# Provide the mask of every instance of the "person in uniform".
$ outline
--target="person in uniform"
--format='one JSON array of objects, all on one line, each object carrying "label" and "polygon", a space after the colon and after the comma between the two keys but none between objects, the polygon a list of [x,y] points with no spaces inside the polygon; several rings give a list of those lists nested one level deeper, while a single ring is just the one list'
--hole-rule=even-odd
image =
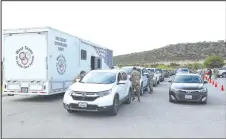
[{"label": "person in uniform", "polygon": [[131,73],[131,77],[132,85],[133,90],[135,90],[135,94],[134,93],[133,96],[133,101],[135,99],[135,95],[137,96],[139,102],[140,100],[140,82],[141,76],[140,72],[138,72],[136,67],[133,67],[133,69]]},{"label": "person in uniform", "polygon": [[153,93],[154,79],[153,81],[154,75],[154,73],[152,72],[149,73],[148,82],[148,91],[150,94]]},{"label": "person in uniform", "polygon": [[209,69],[209,79],[211,79],[212,75],[212,71],[213,70]]},{"label": "person in uniform", "polygon": [[86,72],[85,71],[81,71],[80,74],[79,74],[74,78],[73,83],[75,83],[77,79],[78,79],[82,80],[83,78],[86,74]]},{"label": "person in uniform", "polygon": [[205,71],[202,69],[201,68],[200,74],[203,81],[204,81]]}]

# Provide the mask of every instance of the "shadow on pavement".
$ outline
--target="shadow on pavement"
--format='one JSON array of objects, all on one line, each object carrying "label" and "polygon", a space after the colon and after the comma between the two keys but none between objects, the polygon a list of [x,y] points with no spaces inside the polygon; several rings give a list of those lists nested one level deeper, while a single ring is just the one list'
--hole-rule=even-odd
[{"label": "shadow on pavement", "polygon": [[[22,99],[21,97],[20,99],[21,96],[20,96],[13,100],[13,101],[28,102],[46,102],[59,100],[63,100],[64,93],[60,93],[62,94],[58,94],[47,96],[22,96]],[[14,97],[13,95],[12,97]]]}]

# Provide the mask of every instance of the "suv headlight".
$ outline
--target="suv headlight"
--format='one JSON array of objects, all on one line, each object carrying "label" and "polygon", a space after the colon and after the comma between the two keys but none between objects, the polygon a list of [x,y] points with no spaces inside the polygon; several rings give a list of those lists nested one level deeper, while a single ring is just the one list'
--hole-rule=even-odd
[{"label": "suv headlight", "polygon": [[65,93],[69,94],[67,95],[72,95],[72,94],[74,91],[70,89],[67,89]]},{"label": "suv headlight", "polygon": [[206,90],[208,89],[204,88],[199,91],[202,93],[204,93],[208,91]]},{"label": "suv headlight", "polygon": [[108,95],[112,92],[112,90],[108,90],[106,91],[98,92],[98,95],[101,97]]}]

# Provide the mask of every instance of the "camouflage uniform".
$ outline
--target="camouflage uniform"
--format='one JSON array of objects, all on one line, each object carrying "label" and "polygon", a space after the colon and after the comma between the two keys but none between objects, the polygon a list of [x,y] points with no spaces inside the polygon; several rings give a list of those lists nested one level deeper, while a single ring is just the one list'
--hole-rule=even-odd
[{"label": "camouflage uniform", "polygon": [[154,73],[152,71],[149,75],[148,82],[148,91],[149,93],[153,93],[154,79],[153,81],[154,75]]},{"label": "camouflage uniform", "polygon": [[[133,70],[131,74],[132,87],[134,91],[135,89],[135,93],[138,98],[138,101],[140,101],[140,81],[141,77],[140,73],[136,70]],[[135,97],[133,94],[133,99],[135,99]]]},{"label": "camouflage uniform", "polygon": [[201,70],[200,73],[201,76],[203,81],[204,81],[205,71],[203,70]]},{"label": "camouflage uniform", "polygon": [[216,69],[214,69],[214,79],[217,79],[218,77],[218,70]]},{"label": "camouflage uniform", "polygon": [[79,74],[74,78],[73,83],[75,83],[77,79],[78,79],[82,80],[86,73],[85,71],[81,71],[80,74]]}]

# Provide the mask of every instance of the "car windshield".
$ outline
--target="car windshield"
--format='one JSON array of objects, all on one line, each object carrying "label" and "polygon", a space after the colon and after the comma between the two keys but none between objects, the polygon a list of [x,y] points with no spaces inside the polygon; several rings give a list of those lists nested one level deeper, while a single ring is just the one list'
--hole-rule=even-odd
[{"label": "car windshield", "polygon": [[128,67],[124,67],[120,69],[125,72],[129,75],[131,74],[132,70],[132,68]]},{"label": "car windshield", "polygon": [[200,77],[199,76],[189,75],[177,75],[174,79],[174,81],[172,82],[177,83],[202,83],[202,81]]},{"label": "car windshield", "polygon": [[147,70],[149,73],[152,72],[154,73],[155,70],[153,69],[147,69]]},{"label": "car windshield", "polygon": [[116,80],[116,73],[112,72],[91,72],[87,74],[86,74],[82,80],[81,82],[84,83],[99,84],[111,84],[115,82]]},{"label": "car windshield", "polygon": [[177,72],[189,72],[189,70],[187,69],[178,69]]},{"label": "car windshield", "polygon": [[161,74],[162,70],[161,69],[157,69],[157,72],[158,70]]}]

